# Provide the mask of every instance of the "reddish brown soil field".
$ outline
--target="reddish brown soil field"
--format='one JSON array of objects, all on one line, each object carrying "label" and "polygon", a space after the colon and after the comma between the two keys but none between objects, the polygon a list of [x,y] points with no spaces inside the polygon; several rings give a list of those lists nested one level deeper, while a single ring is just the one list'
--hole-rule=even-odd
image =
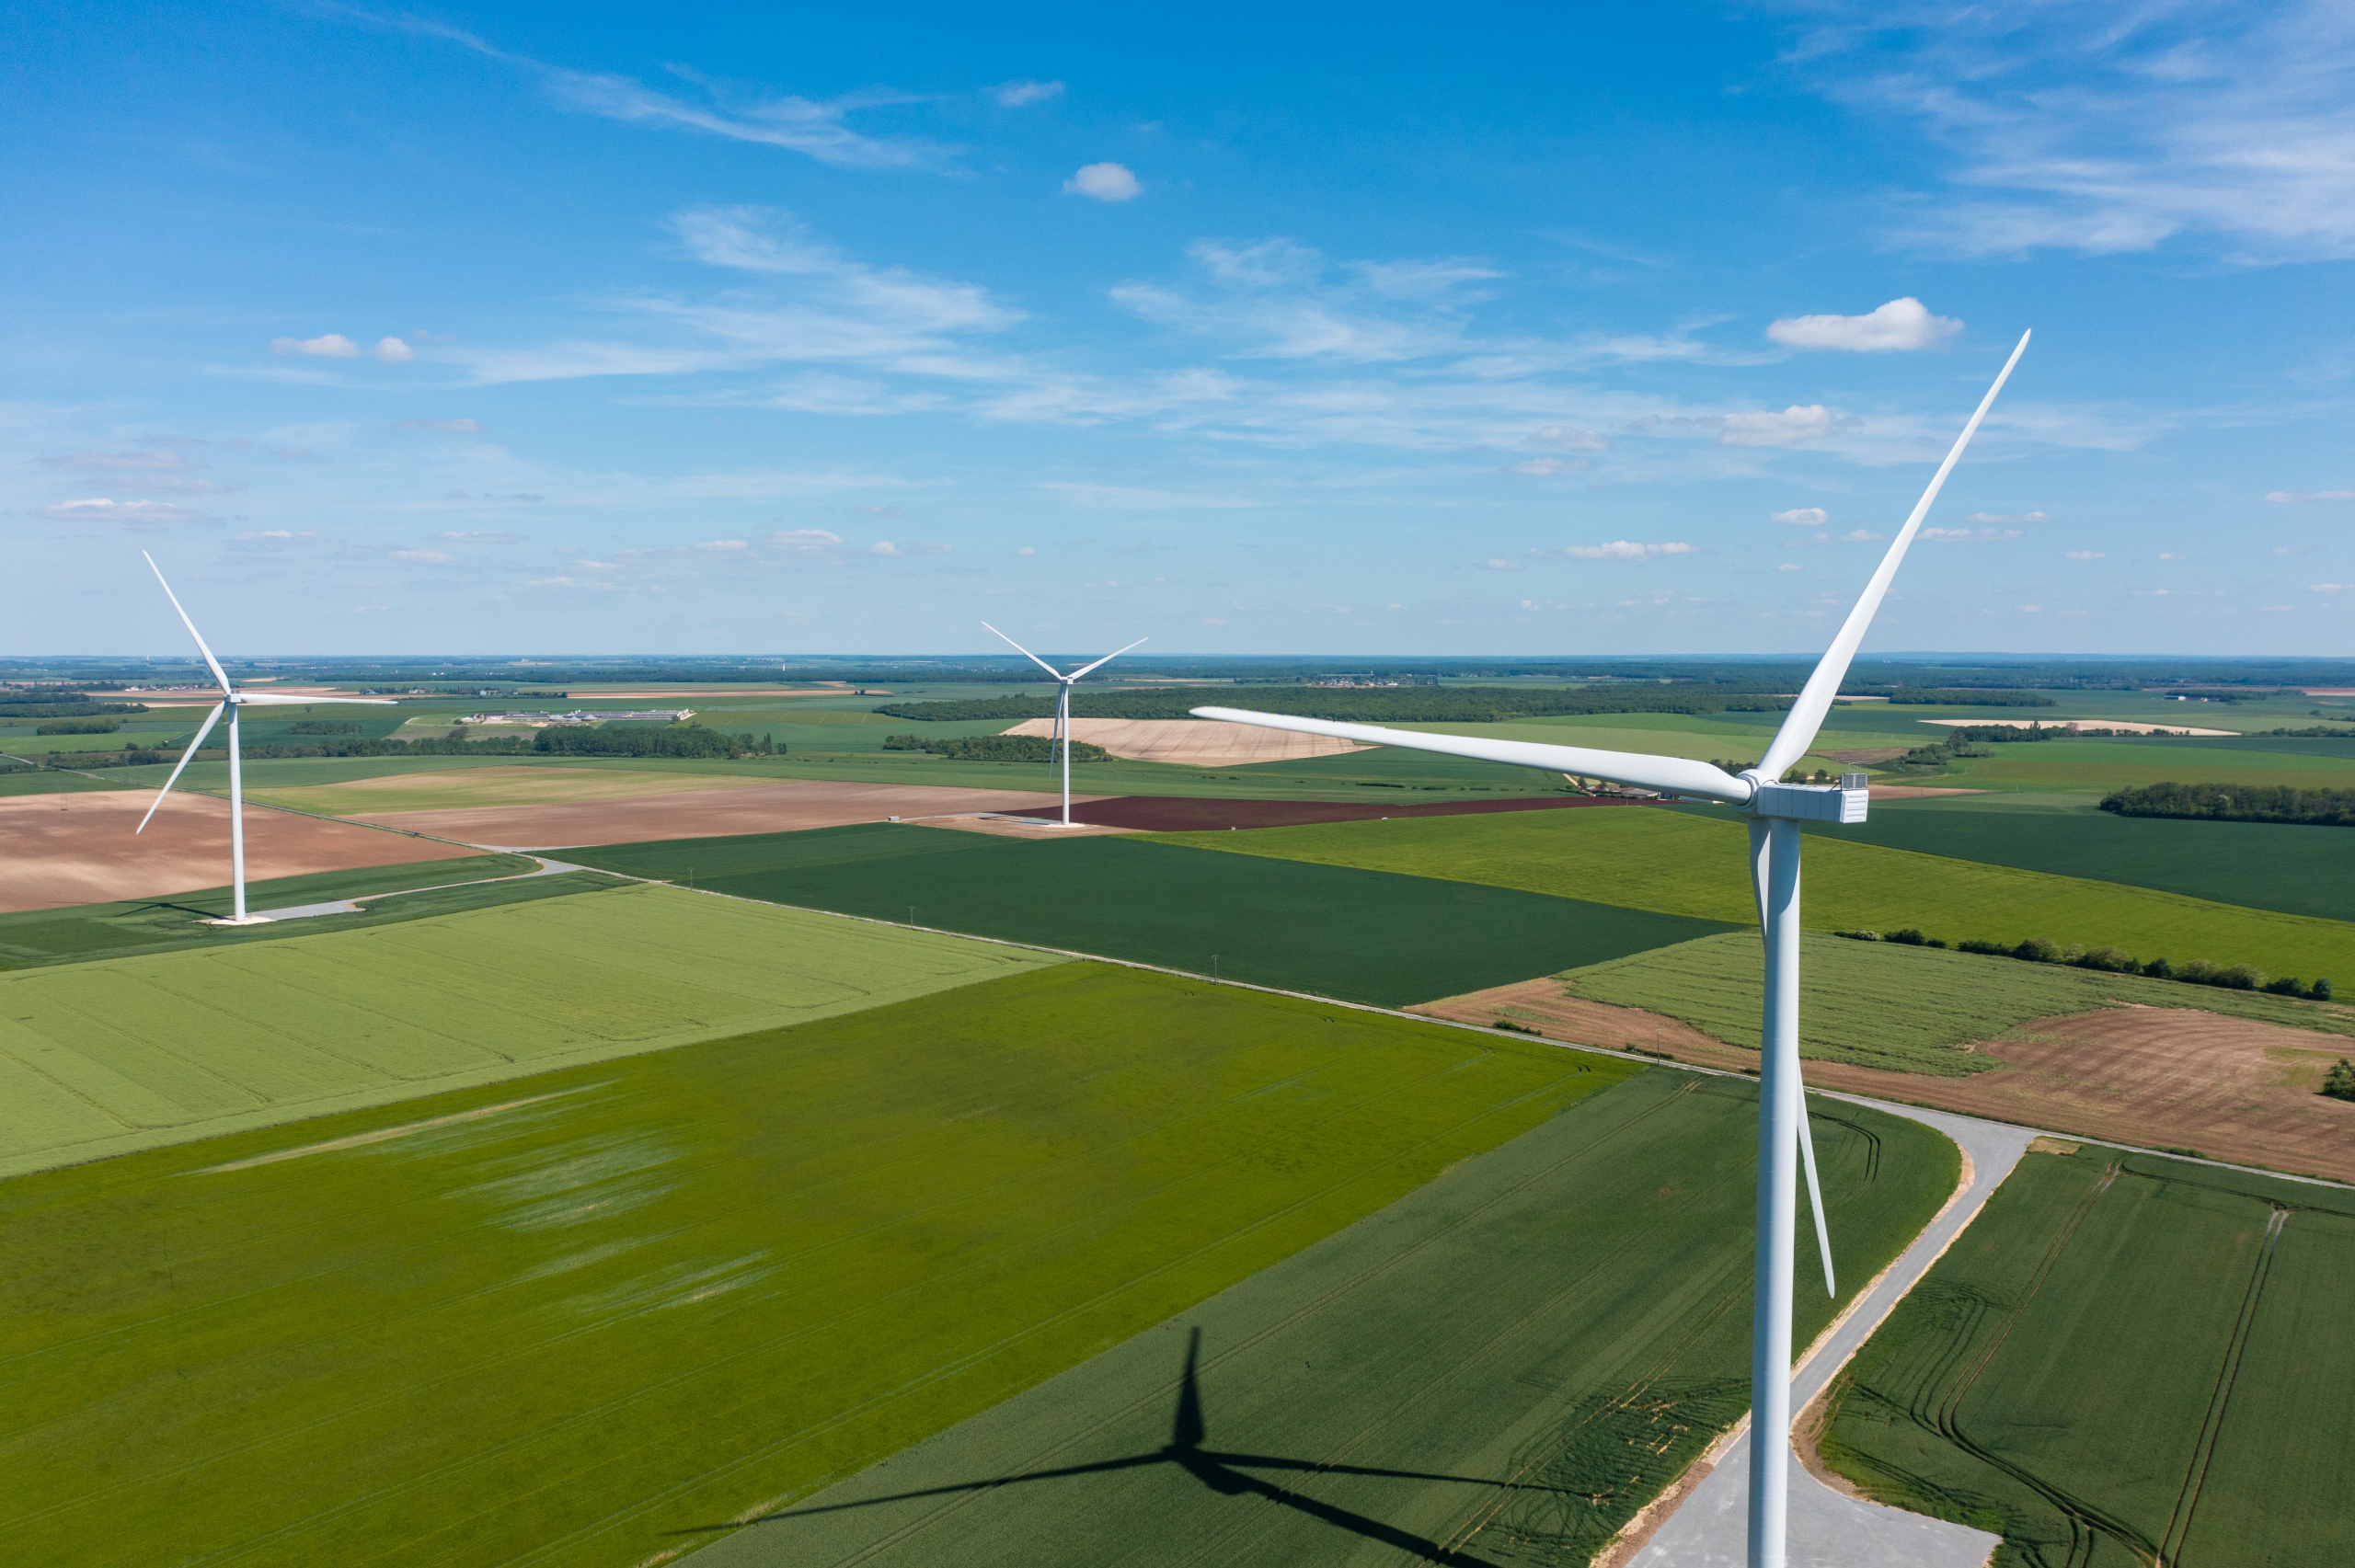
[{"label": "reddish brown soil field", "polygon": [[[145,791],[109,791],[0,798],[0,910],[8,912],[150,898],[223,886],[230,880],[228,806],[215,797],[175,793],[142,835],[133,832],[154,796]],[[464,847],[248,805],[245,825],[248,880],[448,858],[476,853]]]},{"label": "reddish brown soil field", "polygon": [[[2355,1055],[2355,1043],[2337,1036],[2186,1009],[2122,1007],[2032,1023],[1975,1047],[2004,1065],[1964,1080],[1899,1073],[1821,1061],[1805,1064],[1809,1084],[2144,1147],[2196,1150],[2209,1158],[2355,1182],[2355,1104],[2326,1099],[2315,1092],[2332,1061]],[[1559,980],[1544,979],[1419,1005],[1411,1010],[1486,1025],[1506,1017],[1554,1038],[1587,1045],[1649,1050],[1698,1065],[1754,1071],[1758,1054],[1723,1043],[1676,1020],[1565,996]]]},{"label": "reddish brown soil field", "polygon": [[1639,803],[1578,796],[1557,798],[1522,798],[1494,801],[1336,803],[1300,801],[1174,797],[1114,797],[1092,801],[1084,816],[1089,823],[1147,831],[1215,830],[1277,827],[1370,819],[1626,806]]},{"label": "reddish brown soil field", "polygon": [[359,820],[482,846],[536,849],[777,832],[882,820],[983,812],[1042,815],[1061,802],[1046,795],[999,790],[800,780],[688,794],[651,795],[624,799],[372,814]]}]

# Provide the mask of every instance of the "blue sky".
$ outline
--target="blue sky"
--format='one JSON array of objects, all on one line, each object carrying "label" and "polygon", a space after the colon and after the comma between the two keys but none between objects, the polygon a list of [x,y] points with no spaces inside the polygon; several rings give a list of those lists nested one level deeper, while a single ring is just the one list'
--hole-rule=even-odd
[{"label": "blue sky", "polygon": [[1154,652],[1504,654],[1793,651],[1818,647],[2021,329],[2037,338],[1910,560],[1868,647],[2343,655],[2355,650],[2355,13],[2338,6],[1246,6],[429,7],[293,5],[9,8],[0,470],[17,581],[0,653],[184,651],[136,553],[153,550],[219,643],[246,653],[982,651],[983,617],[1061,648],[1153,638]]}]

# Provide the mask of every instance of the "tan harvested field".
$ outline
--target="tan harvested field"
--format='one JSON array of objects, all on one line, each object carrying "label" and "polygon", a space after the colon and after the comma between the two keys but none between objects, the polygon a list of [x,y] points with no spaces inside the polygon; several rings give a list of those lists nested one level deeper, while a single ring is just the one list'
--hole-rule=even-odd
[{"label": "tan harvested field", "polygon": [[1053,839],[1127,833],[1143,830],[1087,824],[1080,818],[1074,796],[1074,820],[1068,828],[1062,824],[1058,807],[1048,807],[1028,817],[1014,817],[997,813],[955,815],[910,818],[926,827],[991,835],[1028,839]]},{"label": "tan harvested field", "polygon": [[[133,832],[154,796],[144,790],[0,797],[0,913],[160,897],[224,885],[230,879],[228,803],[211,796],[175,793],[142,835]],[[247,876],[254,880],[461,856],[472,850],[352,825],[249,807],[246,820]]]},{"label": "tan harvested field", "polygon": [[461,768],[385,775],[329,784],[249,792],[252,799],[324,815],[374,818],[385,813],[567,804],[729,790],[771,783],[756,776],[690,773],[623,768],[598,769],[522,765],[506,767]]},{"label": "tan harvested field", "polygon": [[[2196,1150],[2209,1158],[2355,1182],[2355,1104],[2315,1093],[2331,1063],[2353,1053],[2340,1037],[2192,1010],[2123,1006],[2073,1016],[2039,1020],[1974,1047],[2004,1066],[1963,1079],[1894,1072],[1812,1059],[1804,1070],[1810,1087],[1841,1090],[2137,1146]],[[1546,978],[1419,1005],[1409,1010],[1488,1026],[1505,1017],[1553,1038],[1586,1045],[1654,1051],[1696,1065],[1755,1070],[1757,1052],[1729,1046],[1676,1019],[1566,996],[1559,980]]]},{"label": "tan harvested field", "polygon": [[2221,737],[2236,736],[2242,732],[2182,725],[2095,718],[2052,718],[2037,715],[2022,719],[1956,718],[1921,719],[1920,723],[1953,727],[1982,726],[1996,723],[2011,723],[2025,727],[2036,724],[2047,728],[2070,726],[2144,734],[2161,731],[2172,734],[2198,737]]},{"label": "tan harvested field", "polygon": [[[706,698],[748,696],[836,697],[855,694],[853,688],[844,683],[817,688],[773,688],[725,686],[678,688],[638,688],[606,690],[569,690],[564,701],[621,700],[647,697],[702,697]],[[856,688],[856,692],[869,695],[891,695],[890,692],[875,686]]]},{"label": "tan harvested field", "polygon": [[[1300,760],[1371,749],[1359,743],[1247,725],[1200,720],[1139,720],[1074,717],[1070,723],[1074,740],[1097,746],[1124,760],[1212,767]],[[1052,719],[1026,720],[1002,733],[1051,738]]]},{"label": "tan harvested field", "polygon": [[[789,831],[880,820],[987,812],[1039,816],[1060,807],[1060,797],[1008,791],[822,781],[794,780],[692,793],[655,794],[632,798],[371,814],[359,819],[479,845],[536,849]],[[1074,804],[1104,797],[1074,795]]]}]

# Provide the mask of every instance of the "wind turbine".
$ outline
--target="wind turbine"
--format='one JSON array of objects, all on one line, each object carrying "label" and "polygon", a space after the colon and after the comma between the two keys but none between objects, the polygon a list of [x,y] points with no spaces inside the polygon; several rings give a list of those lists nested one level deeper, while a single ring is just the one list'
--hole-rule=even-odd
[{"label": "wind turbine", "polygon": [[1142,638],[1066,675],[1058,671],[1002,632],[983,622],[984,626],[1047,671],[1059,686],[1054,737],[1061,740],[1063,748],[1063,826],[1071,827],[1071,747],[1069,705],[1072,687],[1080,679],[1096,669],[1149,639]]},{"label": "wind turbine", "polygon": [[267,923],[267,917],[249,915],[247,909],[244,851],[239,710],[246,705],[310,705],[316,704],[366,704],[372,705],[393,705],[395,699],[334,696],[323,697],[243,692],[233,685],[149,554],[141,552],[193,639],[223,693],[222,699],[206,716],[135,831],[141,834],[225,710],[228,715],[228,758],[230,773],[231,831],[234,912],[230,918],[206,923],[231,925]]},{"label": "wind turbine", "polygon": [[1577,774],[1740,807],[1748,817],[1752,874],[1765,949],[1762,1042],[1747,1562],[1751,1568],[1784,1568],[1786,1554],[1796,1164],[1802,1153],[1828,1292],[1832,1292],[1832,1255],[1803,1100],[1798,1048],[1800,826],[1806,820],[1852,824],[1866,820],[1868,790],[1783,784],[1777,780],[1809,751],[1877,610],[1927,512],[2028,345],[2026,332],[1940,466],[1796,701],[1761,761],[1738,776],[1691,760],[1543,744],[1439,735],[1213,707],[1191,709],[1196,716],[1441,752]]}]

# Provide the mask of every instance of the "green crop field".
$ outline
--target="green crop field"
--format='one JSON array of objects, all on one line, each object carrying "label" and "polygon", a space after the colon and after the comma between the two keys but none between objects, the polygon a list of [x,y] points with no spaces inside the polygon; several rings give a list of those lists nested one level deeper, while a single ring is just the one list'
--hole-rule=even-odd
[{"label": "green crop field", "polygon": [[[1810,934],[1802,937],[1805,980],[1800,1001],[1801,1052],[1807,1057],[1886,1070],[1959,1077],[2002,1067],[2001,1053],[1963,1052],[1960,1046],[1992,1039],[2025,1023],[2117,1005],[2188,1008],[2343,1036],[2355,1036],[2355,1007],[1984,956]],[[1649,1011],[1683,1021],[1721,1040],[1753,1050],[1758,1048],[1763,990],[1757,937],[1744,933],[1709,937],[1571,971],[1562,977],[1578,998]]]},{"label": "green crop field", "polygon": [[[10,1265],[0,1273],[0,1536],[24,1562],[630,1564],[706,1539],[698,1528],[853,1472],[1186,1309],[1643,1070],[1588,1053],[1101,966],[1074,963],[829,1020],[542,1074],[528,1080],[0,1183]],[[1689,1153],[1729,1235],[1748,1224],[1740,1104],[1698,1126],[1669,1116],[1677,1150],[1626,1139],[1613,1161],[1629,1192],[1699,1182],[1678,1162]],[[1747,1300],[1739,1247],[1704,1254],[1701,1291]],[[1649,1298],[1654,1282],[1598,1253],[1617,1296]],[[1906,1180],[1906,1220],[1947,1189]],[[1529,1236],[1574,1235],[1560,1219],[1532,1212]],[[695,1001],[684,983],[660,998],[674,1013]]]},{"label": "green crop field", "polygon": [[1807,831],[1820,837],[2157,889],[2223,903],[2340,921],[2355,921],[2355,833],[2341,829],[2126,817],[2097,810],[2085,797],[2064,805],[2004,795],[1874,804],[1868,822],[1851,827],[1808,823]]},{"label": "green crop field", "polygon": [[649,795],[721,790],[773,782],[782,776],[774,770],[741,768],[727,773],[674,774],[640,770],[580,769],[534,762],[517,766],[410,773],[297,788],[256,788],[248,792],[257,801],[328,816],[373,815],[398,812],[622,799]]},{"label": "green crop field", "polygon": [[[2355,974],[2355,923],[2223,905],[2164,892],[1849,842],[1823,834],[1808,839],[1801,918],[1809,930],[1919,928],[1939,939],[2022,940],[2039,935],[2063,944],[2116,945],[2141,956],[2253,965],[2266,973],[2335,977]],[[1756,920],[1742,822],[1671,809],[1522,813],[1334,824],[1236,832],[1152,835],[1161,842],[1480,883],[1748,925]]]},{"label": "green crop field", "polygon": [[282,940],[0,973],[0,1175],[516,1077],[572,1061],[597,1059],[863,1009],[1051,962],[1019,951],[645,886]]},{"label": "green crop field", "polygon": [[2031,1153],[1834,1384],[1821,1451],[1833,1468],[1881,1500],[2003,1533],[2004,1568],[2130,1568],[2155,1561],[2210,1568],[2292,1568],[2355,1560],[2355,1336],[2347,1332],[2347,1299],[2355,1288],[2355,1192],[2087,1148],[2069,1157]]},{"label": "green crop field", "polygon": [[130,788],[128,782],[105,777],[43,770],[21,770],[0,773],[0,797]]},{"label": "green crop field", "polygon": [[2297,750],[2261,750],[2221,737],[2217,739],[2091,739],[1994,745],[1992,757],[1962,761],[1952,767],[1954,777],[1936,782],[1963,787],[2103,793],[2124,786],[2172,781],[2185,783],[2248,783],[2297,787],[2347,787],[2355,782],[2355,761],[2327,742]]},{"label": "green crop field", "polygon": [[[1357,1562],[1580,1564],[1747,1406],[1755,1099],[1752,1085],[1657,1070],[1582,1103],[1353,1227],[1045,1385],[854,1480],[769,1515],[699,1555],[714,1568],[844,1562],[1017,1568],[1151,1562],[1258,1565]],[[1816,1119],[1840,1279],[1853,1292],[1904,1245],[1953,1189],[1959,1169],[1953,1146],[1918,1124],[1836,1104],[1819,1104]],[[1797,1337],[1802,1345],[1837,1311],[1811,1256],[1800,1265]],[[936,1487],[960,1489],[895,1503],[880,1499]]]},{"label": "green crop field", "polygon": [[1620,910],[1499,888],[1198,851],[1113,836],[1033,841],[906,825],[872,824],[801,832],[567,850],[571,860],[627,875],[679,880],[727,893],[1050,946],[1391,1006],[1472,990],[1723,930],[1717,922]]}]

